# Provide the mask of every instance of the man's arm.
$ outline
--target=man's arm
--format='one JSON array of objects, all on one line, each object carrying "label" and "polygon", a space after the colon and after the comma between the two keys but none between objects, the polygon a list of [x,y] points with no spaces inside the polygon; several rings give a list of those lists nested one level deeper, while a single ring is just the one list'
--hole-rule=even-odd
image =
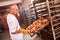
[{"label": "man's arm", "polygon": [[23,33],[28,31],[26,30],[21,30],[20,26],[18,22],[18,21],[15,16],[11,15],[10,14],[7,18],[7,21],[9,28],[10,33],[12,34]]},{"label": "man's arm", "polygon": [[29,30],[21,29],[19,30],[14,31],[16,32],[10,32],[13,34],[23,33],[26,34],[30,31]]},{"label": "man's arm", "polygon": [[11,34],[16,34],[20,33],[19,30],[14,31],[16,32],[11,32]]}]

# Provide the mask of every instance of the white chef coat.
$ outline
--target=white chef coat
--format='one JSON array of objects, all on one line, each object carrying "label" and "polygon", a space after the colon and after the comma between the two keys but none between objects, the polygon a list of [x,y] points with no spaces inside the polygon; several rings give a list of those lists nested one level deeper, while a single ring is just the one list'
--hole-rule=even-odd
[{"label": "white chef coat", "polygon": [[15,32],[15,31],[20,29],[20,27],[19,23],[17,19],[14,15],[10,14],[8,14],[7,17],[7,21],[10,33],[11,39],[14,40],[24,40],[23,37],[23,33],[13,34],[11,34],[11,32]]}]

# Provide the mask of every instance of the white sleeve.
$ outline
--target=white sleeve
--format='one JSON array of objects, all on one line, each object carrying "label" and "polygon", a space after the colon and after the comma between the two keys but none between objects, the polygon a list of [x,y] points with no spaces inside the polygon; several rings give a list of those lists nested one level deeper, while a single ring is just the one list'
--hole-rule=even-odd
[{"label": "white sleeve", "polygon": [[10,16],[12,15],[8,16],[7,17],[7,21],[10,32],[15,32],[15,31],[20,29],[20,27],[18,21],[15,16]]}]

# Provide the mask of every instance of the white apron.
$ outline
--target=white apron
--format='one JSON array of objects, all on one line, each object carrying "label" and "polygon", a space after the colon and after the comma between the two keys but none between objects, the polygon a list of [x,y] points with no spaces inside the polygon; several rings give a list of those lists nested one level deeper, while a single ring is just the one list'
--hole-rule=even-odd
[{"label": "white apron", "polygon": [[7,21],[9,29],[10,35],[12,40],[24,40],[23,37],[23,33],[13,34],[11,34],[11,32],[15,32],[15,31],[20,29],[20,27],[19,23],[17,19],[14,15],[10,14],[8,14],[7,17]]}]

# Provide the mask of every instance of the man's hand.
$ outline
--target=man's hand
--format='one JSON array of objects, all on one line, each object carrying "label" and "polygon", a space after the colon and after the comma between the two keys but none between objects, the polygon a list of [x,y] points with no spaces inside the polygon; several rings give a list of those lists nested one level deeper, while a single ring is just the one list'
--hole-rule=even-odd
[{"label": "man's hand", "polygon": [[19,29],[19,30],[14,31],[16,32],[12,32],[10,33],[15,34],[22,33],[27,34],[31,31],[23,29]]},{"label": "man's hand", "polygon": [[25,34],[29,33],[29,30],[21,29],[20,28],[20,33],[24,33]]}]

